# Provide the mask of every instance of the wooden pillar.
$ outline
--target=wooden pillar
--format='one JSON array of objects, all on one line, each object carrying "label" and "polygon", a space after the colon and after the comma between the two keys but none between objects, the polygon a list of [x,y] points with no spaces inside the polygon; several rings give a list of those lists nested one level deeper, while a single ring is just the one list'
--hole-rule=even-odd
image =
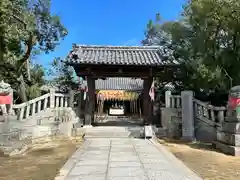
[{"label": "wooden pillar", "polygon": [[152,122],[152,103],[150,99],[149,92],[150,89],[152,84],[153,78],[151,77],[147,77],[149,78],[144,79],[143,86],[143,112],[144,120],[144,124],[151,124]]},{"label": "wooden pillar", "polygon": [[96,101],[95,102],[96,98],[95,100],[96,96],[96,92],[95,83],[95,79],[92,79],[92,104],[93,102],[92,106],[93,106],[92,112],[92,116],[91,121],[93,125],[94,121],[94,115],[95,111]]},{"label": "wooden pillar", "polygon": [[138,98],[139,106],[138,104],[139,108],[139,116],[141,120],[142,116],[141,105],[141,95],[139,99]]},{"label": "wooden pillar", "polygon": [[87,76],[87,83],[88,89],[86,101],[85,106],[85,114],[84,125],[92,125],[92,124],[94,117],[95,100],[95,81],[91,76]]}]

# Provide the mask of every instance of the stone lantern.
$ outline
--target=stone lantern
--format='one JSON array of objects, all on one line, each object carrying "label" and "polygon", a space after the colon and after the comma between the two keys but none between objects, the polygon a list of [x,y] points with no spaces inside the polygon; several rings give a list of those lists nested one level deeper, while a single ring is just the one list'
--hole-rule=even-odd
[{"label": "stone lantern", "polygon": [[236,86],[232,88],[231,89],[229,93],[228,103],[227,108],[227,119],[225,120],[230,121],[236,121],[240,122],[240,86]]},{"label": "stone lantern", "polygon": [[217,133],[217,137],[216,148],[219,149],[225,153],[236,156],[240,156],[240,86],[236,86],[230,89],[227,108],[227,113],[224,121],[218,129]]}]

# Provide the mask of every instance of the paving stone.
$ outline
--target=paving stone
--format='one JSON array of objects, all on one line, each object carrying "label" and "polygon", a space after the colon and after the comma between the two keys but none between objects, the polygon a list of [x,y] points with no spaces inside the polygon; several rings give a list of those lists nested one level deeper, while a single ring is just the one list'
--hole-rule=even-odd
[{"label": "paving stone", "polygon": [[106,179],[105,175],[83,175],[79,176],[69,176],[64,180],[106,180]]},{"label": "paving stone", "polygon": [[133,177],[137,177],[135,176],[140,177],[145,175],[144,169],[143,171],[142,167],[129,167],[126,165],[125,167],[121,167],[111,168],[108,169],[108,177],[118,177],[116,176],[123,177],[129,177],[127,176]]},{"label": "paving stone", "polygon": [[134,148],[132,147],[124,147],[120,148],[112,147],[111,150],[111,152],[130,152],[134,151]]},{"label": "paving stone", "polygon": [[80,175],[78,176],[85,175],[96,175],[100,176],[106,173],[107,171],[107,166],[103,166],[99,165],[95,166],[91,165],[86,166],[82,165],[83,166],[75,166],[71,171],[69,174],[69,176],[75,176]]},{"label": "paving stone", "polygon": [[108,156],[109,152],[104,152],[106,153],[96,154],[88,153],[82,156],[83,158],[88,159],[86,158],[94,159],[92,158],[100,159],[104,159],[108,158],[109,154]]},{"label": "paving stone", "polygon": [[136,156],[137,155],[135,151],[125,152],[121,152],[111,151],[110,154],[110,156],[113,156],[111,157],[116,156]]},{"label": "paving stone", "polygon": [[83,159],[85,160],[78,161],[76,164],[76,166],[89,166],[90,165],[95,166],[99,165],[103,166],[107,166],[108,162],[108,160],[106,159],[104,159],[100,161],[97,159]]},{"label": "paving stone", "polygon": [[132,142],[129,140],[125,141],[115,141],[111,143],[113,145],[111,146],[122,145],[132,145]]},{"label": "paving stone", "polygon": [[[148,171],[147,174],[149,179],[154,180],[198,180],[196,179],[188,179],[190,178],[187,174],[172,172],[174,171],[168,171],[164,170],[162,171]],[[192,178],[194,178],[193,176]]]},{"label": "paving stone", "polygon": [[[79,148],[60,171],[62,174],[70,172],[66,178],[60,180],[202,180],[184,166],[179,164],[174,156],[171,157],[171,154],[164,152],[163,147],[158,148],[147,140],[141,139],[132,139],[110,138],[106,139],[102,138],[98,138],[94,139],[87,139],[84,143],[84,148]],[[100,143],[103,142],[103,145]]]},{"label": "paving stone", "polygon": [[110,156],[109,160],[110,162],[113,161],[119,161],[126,162],[126,163],[134,161],[134,162],[138,162],[139,160],[138,156],[122,156],[124,157],[120,156]]},{"label": "paving stone", "polygon": [[132,146],[132,143],[130,142],[118,142],[110,144],[113,146],[111,147],[120,146]]},{"label": "paving stone", "polygon": [[88,149],[88,151],[109,151],[110,149],[110,147],[96,147],[90,146]]},{"label": "paving stone", "polygon": [[89,150],[84,153],[82,154],[85,155],[90,155],[94,156],[97,155],[95,156],[99,155],[108,154],[109,151],[105,152],[107,151],[95,150],[97,151],[91,151]]},{"label": "paving stone", "polygon": [[146,159],[141,159],[141,162],[144,164],[165,164],[163,163],[166,162],[161,159],[154,159],[148,158]]},{"label": "paving stone", "polygon": [[145,159],[162,159],[163,161],[168,159],[166,159],[166,158],[158,154],[143,154],[139,153],[138,155],[140,159],[140,160]]},{"label": "paving stone", "polygon": [[143,153],[154,154],[158,154],[159,152],[159,150],[150,148],[148,147],[143,148],[145,147],[141,148],[137,149],[139,148],[135,148],[136,152],[139,153]]},{"label": "paving stone", "polygon": [[142,165],[139,161],[133,162],[127,162],[127,163],[124,161],[120,162],[122,161],[112,161],[114,162],[110,162],[109,165],[110,169],[112,167],[127,167],[125,166],[130,167],[142,167]]},{"label": "paving stone", "polygon": [[129,177],[108,177],[107,180],[148,180],[150,179],[146,176],[142,176],[136,177],[137,176],[133,177],[127,176]]}]

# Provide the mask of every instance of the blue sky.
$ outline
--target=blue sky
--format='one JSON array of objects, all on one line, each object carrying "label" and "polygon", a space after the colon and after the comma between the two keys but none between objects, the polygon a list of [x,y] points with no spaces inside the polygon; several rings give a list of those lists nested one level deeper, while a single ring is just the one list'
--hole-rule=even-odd
[{"label": "blue sky", "polygon": [[66,57],[71,48],[73,43],[89,45],[139,45],[144,36],[144,30],[149,19],[154,19],[157,12],[160,13],[163,21],[178,19],[182,10],[182,6],[186,0],[65,0],[67,1],[59,0],[52,0],[52,12],[60,16],[63,23],[69,31],[68,35],[55,50],[55,51],[47,55],[41,55],[37,58],[37,62],[41,64],[46,68],[48,67],[54,57]]}]

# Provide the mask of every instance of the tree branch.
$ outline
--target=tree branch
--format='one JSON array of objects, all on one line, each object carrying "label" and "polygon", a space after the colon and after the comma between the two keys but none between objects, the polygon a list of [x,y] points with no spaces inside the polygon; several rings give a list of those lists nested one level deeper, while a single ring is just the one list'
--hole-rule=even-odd
[{"label": "tree branch", "polygon": [[31,33],[27,42],[26,46],[26,50],[25,54],[21,60],[19,60],[20,66],[18,72],[22,72],[21,71],[27,61],[29,60],[33,46],[33,37],[32,33]]},{"label": "tree branch", "polygon": [[19,17],[13,14],[11,16],[18,21],[23,24],[25,29],[26,29],[27,25],[27,23],[25,22]]}]

